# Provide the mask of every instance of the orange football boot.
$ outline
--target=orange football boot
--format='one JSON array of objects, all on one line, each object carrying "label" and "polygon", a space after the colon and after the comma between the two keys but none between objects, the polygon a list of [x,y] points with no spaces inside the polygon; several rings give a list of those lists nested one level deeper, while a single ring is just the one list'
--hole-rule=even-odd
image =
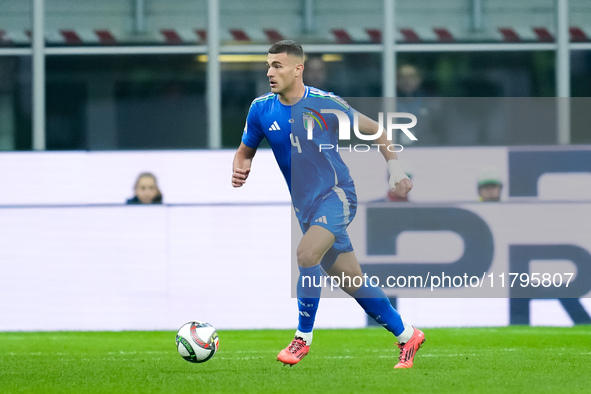
[{"label": "orange football boot", "polygon": [[289,345],[278,354],[277,360],[282,362],[286,365],[292,366],[296,364],[303,358],[308,354],[310,348],[302,338],[296,337]]},{"label": "orange football boot", "polygon": [[413,365],[414,358],[416,354],[426,340],[423,332],[413,327],[414,331],[412,337],[407,342],[403,344],[399,343],[396,344],[400,350],[399,362],[394,366],[395,369],[402,368],[411,368]]}]

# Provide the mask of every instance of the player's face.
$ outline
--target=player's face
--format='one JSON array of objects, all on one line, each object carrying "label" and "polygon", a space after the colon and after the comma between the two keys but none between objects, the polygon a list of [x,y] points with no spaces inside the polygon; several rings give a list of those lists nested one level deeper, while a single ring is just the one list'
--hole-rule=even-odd
[{"label": "player's face", "polygon": [[139,179],[139,180],[135,189],[135,193],[140,201],[145,204],[150,204],[157,195],[158,191],[155,180],[151,177],[143,177]]},{"label": "player's face", "polygon": [[271,92],[278,94],[286,93],[290,91],[295,84],[297,76],[300,76],[301,71],[298,65],[301,65],[297,57],[289,55],[285,53],[273,54],[269,53],[266,64],[268,70],[267,75],[271,89]]}]

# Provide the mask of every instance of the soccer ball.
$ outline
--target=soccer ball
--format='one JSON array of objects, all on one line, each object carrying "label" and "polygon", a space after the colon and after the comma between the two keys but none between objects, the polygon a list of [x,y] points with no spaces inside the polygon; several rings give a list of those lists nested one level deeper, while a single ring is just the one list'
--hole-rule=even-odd
[{"label": "soccer ball", "polygon": [[190,362],[197,363],[201,363],[207,361],[213,357],[219,346],[219,339],[216,329],[206,322],[198,321],[192,321],[183,325],[178,331],[176,337],[176,346],[178,351],[182,358]]}]

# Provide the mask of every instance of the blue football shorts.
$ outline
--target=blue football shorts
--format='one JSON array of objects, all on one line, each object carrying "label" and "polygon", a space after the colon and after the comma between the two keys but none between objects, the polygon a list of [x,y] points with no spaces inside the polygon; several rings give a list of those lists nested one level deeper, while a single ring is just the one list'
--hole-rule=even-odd
[{"label": "blue football shorts", "polygon": [[326,271],[333,265],[340,254],[353,251],[353,247],[346,229],[356,215],[357,205],[356,195],[354,189],[343,189],[335,186],[332,191],[320,199],[313,209],[312,219],[308,222],[304,222],[300,221],[300,226],[304,235],[311,226],[316,225],[323,227],[332,233],[335,237],[335,241],[331,248],[325,254],[321,262],[322,267]]}]

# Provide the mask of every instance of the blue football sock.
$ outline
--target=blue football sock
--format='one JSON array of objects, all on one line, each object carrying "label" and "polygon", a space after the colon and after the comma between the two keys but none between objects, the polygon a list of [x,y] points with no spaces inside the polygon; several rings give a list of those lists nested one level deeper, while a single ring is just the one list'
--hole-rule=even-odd
[{"label": "blue football sock", "polygon": [[320,264],[310,267],[299,267],[300,273],[297,285],[297,292],[299,315],[299,319],[298,330],[304,333],[312,332],[320,298],[321,292],[321,287],[322,273]]},{"label": "blue football sock", "polygon": [[405,327],[400,315],[393,307],[381,288],[372,286],[368,284],[365,284],[352,294],[352,295],[369,316],[375,319],[380,324],[395,335],[398,336],[404,331]]}]

